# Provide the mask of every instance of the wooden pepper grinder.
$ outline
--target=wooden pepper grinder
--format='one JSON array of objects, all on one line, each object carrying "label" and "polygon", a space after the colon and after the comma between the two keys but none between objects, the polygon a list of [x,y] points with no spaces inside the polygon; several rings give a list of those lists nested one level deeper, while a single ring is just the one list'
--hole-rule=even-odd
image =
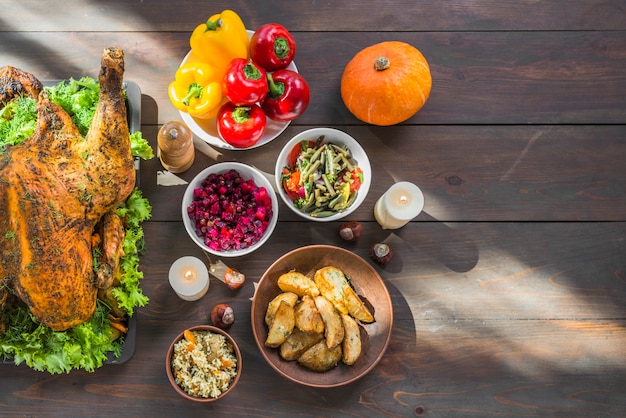
[{"label": "wooden pepper grinder", "polygon": [[157,135],[159,156],[161,162],[164,168],[173,173],[180,173],[186,171],[193,163],[195,155],[195,149],[193,145],[193,135],[186,124],[181,121],[174,120],[165,123],[160,129]]}]

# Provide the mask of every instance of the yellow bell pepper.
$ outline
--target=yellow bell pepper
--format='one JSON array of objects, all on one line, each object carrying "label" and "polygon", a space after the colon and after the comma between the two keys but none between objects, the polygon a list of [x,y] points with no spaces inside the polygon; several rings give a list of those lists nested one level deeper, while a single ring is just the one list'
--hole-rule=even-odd
[{"label": "yellow bell pepper", "polygon": [[180,66],[176,72],[174,81],[169,84],[168,91],[168,95],[173,105],[178,109],[186,112],[192,116],[201,119],[209,119],[215,117],[220,106],[224,102],[224,98],[221,85],[223,74],[209,64],[198,62],[188,62]]},{"label": "yellow bell pepper", "polygon": [[196,27],[192,33],[190,39],[190,44],[193,54],[200,58],[203,62],[207,62],[213,65],[217,68],[225,70],[230,61],[235,58],[248,58],[249,39],[243,22],[237,13],[231,10],[225,10],[220,14],[216,14],[212,16],[205,22]]}]

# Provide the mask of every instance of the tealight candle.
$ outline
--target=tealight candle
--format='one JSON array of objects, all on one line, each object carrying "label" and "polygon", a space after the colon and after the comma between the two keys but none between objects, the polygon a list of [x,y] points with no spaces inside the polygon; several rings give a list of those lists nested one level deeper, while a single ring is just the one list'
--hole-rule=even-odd
[{"label": "tealight candle", "polygon": [[194,301],[199,299],[205,295],[209,287],[209,277],[207,267],[202,261],[195,257],[189,256],[178,258],[171,266],[169,272],[169,281],[171,286],[177,295],[182,299],[189,301]]},{"label": "tealight candle", "polygon": [[377,222],[385,229],[397,229],[403,226],[418,215],[422,211],[424,204],[424,197],[420,189],[415,185],[409,182],[398,182],[389,188],[379,199],[375,204],[374,213]]}]

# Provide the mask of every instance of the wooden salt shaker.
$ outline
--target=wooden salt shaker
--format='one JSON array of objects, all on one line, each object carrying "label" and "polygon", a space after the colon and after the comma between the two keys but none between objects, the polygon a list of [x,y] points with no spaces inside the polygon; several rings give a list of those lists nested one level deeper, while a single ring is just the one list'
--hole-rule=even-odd
[{"label": "wooden salt shaker", "polygon": [[160,128],[157,136],[159,156],[161,162],[164,168],[173,173],[180,173],[186,171],[193,163],[195,156],[195,149],[193,145],[193,135],[186,124],[181,121],[174,120],[166,123]]}]

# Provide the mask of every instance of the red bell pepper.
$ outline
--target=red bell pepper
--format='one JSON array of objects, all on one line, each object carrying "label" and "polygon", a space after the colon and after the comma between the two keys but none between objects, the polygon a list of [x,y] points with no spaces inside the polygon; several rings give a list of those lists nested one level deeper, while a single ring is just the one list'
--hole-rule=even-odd
[{"label": "red bell pepper", "polygon": [[262,103],[262,107],[267,116],[271,119],[277,121],[291,121],[302,115],[308,106],[310,98],[310,92],[309,87],[305,79],[298,73],[287,69],[283,69],[267,75],[269,90],[265,99]]},{"label": "red bell pepper", "polygon": [[265,97],[268,91],[268,82],[265,71],[257,64],[251,60],[240,58],[235,58],[228,64],[227,69],[222,82],[222,93],[233,103],[240,106],[251,105],[261,102]]},{"label": "red bell pepper", "polygon": [[284,26],[276,23],[270,23],[260,26],[251,37],[249,46],[251,58],[260,65],[267,71],[274,71],[285,68],[291,63],[295,55],[296,49],[296,45],[292,36]]},{"label": "red bell pepper", "polygon": [[363,180],[363,172],[361,168],[357,166],[354,170],[350,171],[350,192],[353,192],[359,190],[362,184]]},{"label": "red bell pepper", "polygon": [[217,127],[220,137],[235,148],[247,148],[256,144],[264,134],[266,127],[266,116],[260,107],[256,104],[249,106],[237,106],[231,102],[227,102],[219,109],[217,117]]}]

